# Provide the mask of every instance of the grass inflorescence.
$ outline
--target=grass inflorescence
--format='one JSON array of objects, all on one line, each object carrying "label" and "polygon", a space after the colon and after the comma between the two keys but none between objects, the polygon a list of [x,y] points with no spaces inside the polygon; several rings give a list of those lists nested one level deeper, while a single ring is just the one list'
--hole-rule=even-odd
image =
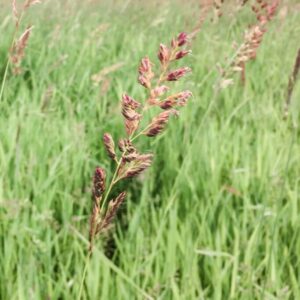
[{"label": "grass inflorescence", "polygon": [[[20,22],[16,42],[28,26],[35,25],[20,63],[21,70],[15,75],[10,61],[6,72],[15,26],[10,1],[4,1],[1,11],[0,76],[6,78],[0,102],[0,248],[0,299],[78,299],[84,267],[86,271],[82,287],[81,299],[299,299],[299,177],[299,81],[294,76],[299,46],[299,6],[297,1],[281,1],[257,50],[256,58],[248,61],[245,85],[233,84],[215,93],[215,86],[220,78],[217,65],[225,66],[236,49],[232,44],[243,45],[244,32],[258,21],[250,6],[257,1],[240,1],[240,6],[223,1],[218,9],[222,12],[216,19],[213,9],[205,12],[206,17],[203,23],[198,1],[160,1],[158,7],[156,1],[88,1],[84,2],[51,0],[29,7]],[[87,262],[91,208],[91,186],[95,199],[108,189],[108,184],[103,188],[101,179],[104,168],[107,184],[113,177],[116,164],[128,143],[123,119],[134,116],[120,104],[123,92],[138,101],[145,98],[147,78],[138,78],[143,87],[137,83],[139,62],[146,54],[159,71],[160,63],[156,58],[157,46],[181,30],[192,31],[199,20],[197,35],[192,43],[192,53],[178,61],[178,69],[189,65],[193,70],[184,80],[171,83],[177,93],[191,91],[193,96],[176,119],[173,114],[164,132],[165,110],[178,99],[168,99],[144,115],[141,131],[152,123],[134,142],[145,156],[152,154],[150,168],[134,179],[122,179],[113,187],[106,203],[106,221],[97,228],[101,233],[93,242],[93,254]],[[290,94],[287,120],[282,118],[286,94]],[[122,178],[134,174],[123,171]],[[19,12],[23,1],[17,1]],[[163,58],[164,46],[159,57]]]}]

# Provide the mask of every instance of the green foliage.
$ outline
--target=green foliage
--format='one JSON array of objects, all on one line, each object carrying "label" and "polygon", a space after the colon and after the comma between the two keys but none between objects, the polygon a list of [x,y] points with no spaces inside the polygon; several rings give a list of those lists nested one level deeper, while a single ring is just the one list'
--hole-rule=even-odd
[{"label": "green foliage", "polygon": [[[156,140],[146,139],[140,143],[140,149],[155,152],[154,164],[140,180],[128,181],[129,193],[111,235],[98,242],[87,273],[83,299],[171,299],[300,299],[300,245],[299,198],[300,190],[299,101],[300,87],[295,87],[289,120],[283,120],[283,108],[287,83],[299,45],[300,27],[299,13],[291,7],[285,19],[275,18],[266,34],[256,60],[247,65],[246,86],[242,87],[237,76],[234,85],[225,89],[215,99],[213,87],[218,77],[216,63],[226,64],[226,58],[233,55],[232,41],[242,42],[244,30],[252,20],[250,9],[246,6],[243,10],[226,14],[214,25],[208,18],[193,45],[193,55],[188,59],[193,71],[185,86],[193,92],[194,98],[181,113],[180,118],[171,120],[166,133]],[[136,82],[138,61],[146,54],[155,59],[159,43],[168,41],[180,31],[192,29],[198,19],[198,7],[182,3],[180,7],[165,3],[158,9],[150,6],[143,10],[140,4],[96,4],[92,1],[88,4],[52,0],[33,8],[21,24],[32,23],[34,27],[23,64],[23,73],[16,77],[9,71],[0,107],[0,299],[76,299],[84,266],[87,247],[88,222],[91,206],[91,178],[96,164],[111,170],[101,140],[102,133],[109,131],[115,139],[124,135],[119,103],[123,90],[140,101],[144,91]],[[0,20],[0,78],[3,76],[13,29],[13,21],[8,10],[3,9]],[[120,62],[125,64],[105,78],[110,82],[106,92],[103,85],[94,85],[90,77],[104,68]]]}]

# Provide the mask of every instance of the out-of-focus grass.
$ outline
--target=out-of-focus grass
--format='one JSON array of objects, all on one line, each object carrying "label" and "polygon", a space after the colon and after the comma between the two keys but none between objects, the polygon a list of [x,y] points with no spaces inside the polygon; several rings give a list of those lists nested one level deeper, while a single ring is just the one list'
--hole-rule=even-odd
[{"label": "out-of-focus grass", "polygon": [[[192,56],[188,59],[194,70],[184,87],[192,90],[194,97],[178,119],[170,122],[167,132],[156,140],[146,139],[140,143],[140,149],[151,149],[156,155],[153,165],[143,178],[129,183],[129,195],[110,239],[100,242],[89,266],[85,284],[84,299],[144,299],[148,296],[161,299],[300,299],[299,188],[300,181],[299,110],[299,84],[293,95],[290,120],[282,119],[285,90],[299,44],[300,28],[299,11],[289,8],[286,18],[283,11],[272,23],[255,60],[247,66],[247,82],[244,88],[237,83],[213,99],[213,86],[217,78],[216,63],[224,64],[233,53],[232,41],[241,42],[244,31],[253,18],[247,5],[242,11],[226,13],[216,25],[207,21],[194,43]],[[23,66],[25,71],[18,78],[9,73],[0,107],[0,248],[0,299],[76,299],[86,256],[86,241],[90,208],[90,183],[93,169],[97,164],[111,170],[101,144],[101,135],[109,130],[116,139],[124,134],[119,104],[120,95],[124,91],[141,100],[144,90],[136,84],[136,70],[139,59],[148,54],[154,61],[159,43],[168,40],[182,30],[191,30],[200,14],[197,6],[187,3],[164,2],[157,8],[151,4],[126,2],[96,4],[94,0],[84,4],[51,0],[33,8],[23,21],[35,26]],[[3,76],[13,25],[9,9],[1,10],[0,35],[0,72]],[[104,68],[122,62],[122,67],[107,76],[105,85],[92,85],[91,76]],[[214,99],[211,111],[206,112]]]}]

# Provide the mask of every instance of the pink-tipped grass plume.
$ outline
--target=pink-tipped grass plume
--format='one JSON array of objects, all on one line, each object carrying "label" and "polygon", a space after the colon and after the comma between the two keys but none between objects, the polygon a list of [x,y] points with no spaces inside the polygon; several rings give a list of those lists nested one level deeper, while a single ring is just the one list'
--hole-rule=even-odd
[{"label": "pink-tipped grass plume", "polygon": [[17,36],[19,31],[20,24],[25,11],[35,4],[40,3],[40,1],[34,0],[26,0],[23,4],[22,8],[19,10],[16,0],[12,0],[12,13],[15,24],[14,33],[13,33],[11,45],[8,51],[8,57],[5,68],[4,74],[1,85],[0,92],[0,102],[2,98],[6,81],[9,71],[10,66],[12,66],[12,72],[14,75],[18,75],[22,72],[21,63],[25,55],[25,49],[27,46],[30,35],[33,27],[29,25],[17,40]]},{"label": "pink-tipped grass plume", "polygon": [[[95,236],[108,229],[121,205],[125,200],[126,194],[123,190],[115,200],[109,200],[114,187],[121,180],[137,177],[142,173],[149,168],[153,160],[153,154],[149,153],[140,153],[134,143],[141,136],[154,137],[166,130],[166,127],[171,115],[178,115],[177,109],[186,105],[192,93],[186,90],[170,94],[170,82],[179,80],[192,71],[189,67],[183,67],[176,69],[171,68],[172,64],[188,56],[192,52],[187,48],[190,38],[187,33],[182,32],[175,38],[171,40],[170,47],[160,43],[158,53],[159,69],[157,69],[148,56],[142,58],[138,67],[138,83],[147,90],[147,95],[145,101],[138,101],[126,93],[123,94],[121,101],[122,113],[125,126],[126,137],[119,139],[118,146],[116,149],[113,138],[109,133],[105,133],[103,137],[103,141],[107,154],[115,163],[115,170],[107,189],[105,185],[106,178],[104,170],[98,167],[95,172],[93,183],[93,205],[90,224],[90,253],[92,253]],[[162,110],[158,115],[154,116],[149,124],[145,124],[143,128],[141,128],[144,122],[144,116],[151,107],[156,107]]]},{"label": "pink-tipped grass plume", "polygon": [[15,31],[9,57],[13,68],[13,74],[17,75],[21,73],[22,69],[21,68],[21,63],[25,55],[25,50],[28,44],[28,42],[32,32],[33,26],[28,26],[18,39],[14,39],[17,33],[23,16],[26,10],[34,5],[42,2],[38,0],[26,0],[23,4],[22,8],[19,11],[16,0],[12,0],[12,10],[15,21]]},{"label": "pink-tipped grass plume", "polygon": [[221,71],[223,79],[220,88],[225,87],[232,83],[233,81],[232,77],[234,73],[240,73],[242,85],[246,83],[246,66],[247,62],[255,59],[257,55],[258,50],[263,40],[264,35],[267,31],[267,26],[276,14],[279,4],[279,0],[273,0],[269,1],[265,0],[256,0],[254,5],[252,6],[252,10],[256,17],[256,23],[252,24],[249,28],[245,33],[243,42],[238,48],[229,69],[225,71]]}]

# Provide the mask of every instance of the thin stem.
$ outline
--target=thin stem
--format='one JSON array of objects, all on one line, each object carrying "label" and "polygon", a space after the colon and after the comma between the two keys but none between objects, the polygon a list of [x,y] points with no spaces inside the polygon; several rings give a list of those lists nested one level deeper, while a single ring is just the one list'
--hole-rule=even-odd
[{"label": "thin stem", "polygon": [[[106,204],[108,200],[109,195],[114,185],[119,181],[117,178],[117,176],[121,166],[121,164],[127,152],[126,153],[126,149],[117,163],[117,167],[115,171],[111,181],[109,187],[107,191],[100,207],[100,213],[102,209],[105,208]],[[129,138],[129,141],[132,142],[140,136],[150,125],[149,124],[146,128],[136,135],[137,136],[132,137],[134,133],[133,132]]]},{"label": "thin stem", "polygon": [[86,260],[84,270],[82,276],[80,287],[80,288],[78,296],[78,300],[81,300],[81,298],[83,290],[84,283],[87,271],[88,266],[92,253],[91,251],[90,251],[86,258]]},{"label": "thin stem", "polygon": [[[5,69],[4,75],[2,81],[0,95],[0,102],[1,102],[4,90],[4,88],[6,81],[9,67],[10,63],[10,59],[8,54],[8,57]],[[15,30],[14,31],[10,48],[11,50],[13,46],[14,45],[17,33],[19,28],[19,23],[20,25],[23,16],[24,10],[22,10],[20,14],[19,18],[16,22]]]},{"label": "thin stem", "polygon": [[2,98],[2,97],[4,89],[4,87],[6,80],[8,72],[8,70],[10,61],[8,58],[7,62],[3,78],[1,86],[0,97],[0,103]]},{"label": "thin stem", "polygon": [[151,125],[151,123],[148,125],[136,135],[137,136],[132,137],[130,141],[132,142],[142,135]]},{"label": "thin stem", "polygon": [[[121,269],[112,262],[103,252],[96,248],[95,251],[98,254],[97,259],[107,266],[108,268],[122,280],[123,280],[138,293],[144,297],[144,299],[150,300],[154,300],[148,293],[141,288],[134,282],[132,278],[128,277],[128,274],[125,274],[122,269]],[[71,225],[69,225],[69,229],[80,239],[85,245],[88,245],[89,241],[74,227]]]},{"label": "thin stem", "polygon": [[[111,181],[108,189],[102,202],[100,206],[100,212],[104,209],[107,203],[108,199],[108,198],[113,187],[119,180],[117,178],[118,173],[120,169],[122,162],[127,152],[125,150],[121,157],[117,162],[117,167],[115,171]],[[149,128],[151,124],[150,124],[146,127],[134,137],[133,136],[134,133],[133,132],[129,138],[129,141],[132,142],[138,138],[140,136]]]},{"label": "thin stem", "polygon": [[163,80],[164,78],[165,73],[167,72],[171,62],[174,60],[174,54],[175,54],[177,50],[178,52],[178,47],[174,48],[170,54],[169,60],[162,66],[162,70],[157,82],[157,86],[159,86]]},{"label": "thin stem", "polygon": [[122,162],[124,156],[125,155],[123,154],[127,152],[124,152],[119,160],[117,164],[117,167],[112,178],[111,182],[103,200],[101,205],[100,206],[100,213],[102,209],[105,208],[106,202],[107,204],[108,197],[112,189],[112,188],[116,182],[116,178]]}]

